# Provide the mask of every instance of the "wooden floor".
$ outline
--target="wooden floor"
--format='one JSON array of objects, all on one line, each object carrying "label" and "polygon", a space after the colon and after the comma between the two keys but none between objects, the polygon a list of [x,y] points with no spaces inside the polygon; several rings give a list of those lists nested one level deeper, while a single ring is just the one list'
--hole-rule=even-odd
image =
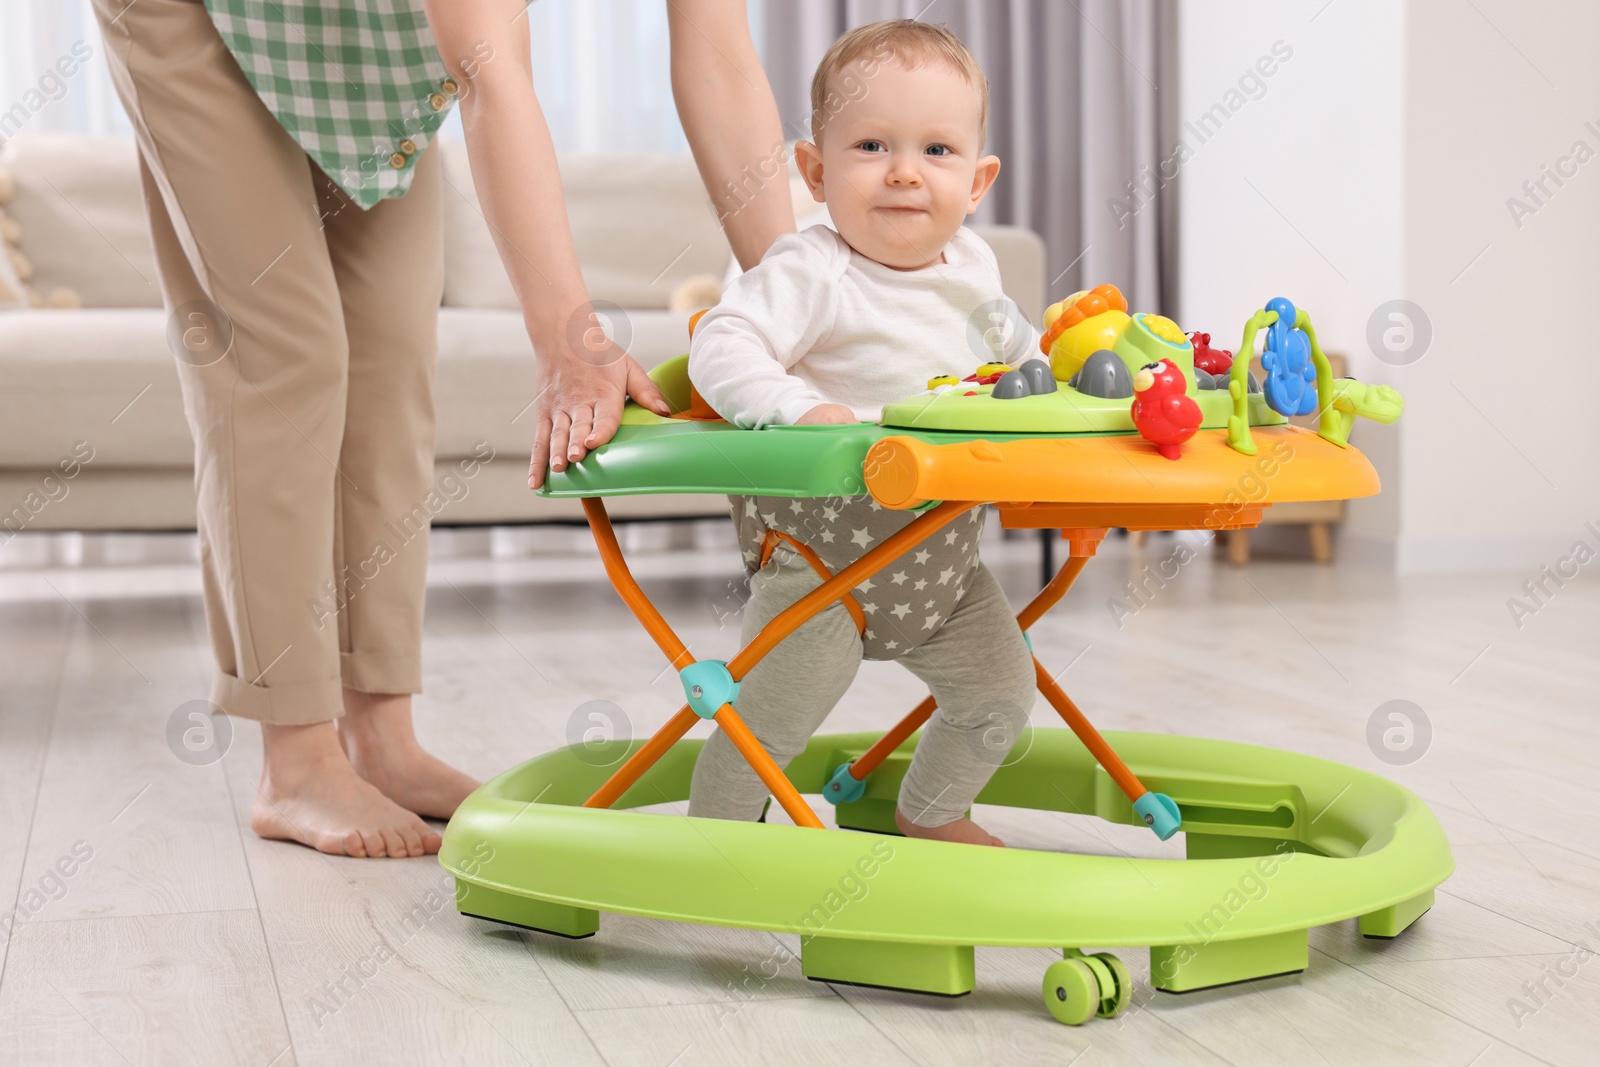
[{"label": "wooden floor", "polygon": [[[1108,542],[1065,604],[1033,630],[1036,649],[1099,726],[1227,738],[1295,749],[1384,773],[1419,793],[1443,821],[1459,864],[1428,916],[1395,942],[1363,941],[1349,922],[1312,931],[1310,969],[1302,975],[1180,997],[1151,993],[1143,951],[1122,951],[1140,987],[1126,1016],[1071,1029],[1051,1021],[1039,997],[1048,950],[977,949],[978,990],[953,1001],[806,981],[794,963],[766,981],[754,976],[791,937],[605,915],[599,937],[573,942],[459,917],[435,860],[345,860],[253,837],[243,820],[259,770],[259,729],[242,721],[222,761],[195,767],[176,759],[165,733],[174,708],[207,695],[210,667],[190,538],[19,537],[0,554],[0,1045],[4,1064],[569,1064],[652,1065],[857,1062],[924,1065],[980,1063],[1594,1064],[1600,1029],[1600,963],[1578,945],[1600,950],[1600,584],[1585,571],[1518,628],[1506,604],[1536,572],[1417,578],[1261,557],[1239,570],[1199,553],[1140,606],[1123,589],[1173,556],[1174,538]],[[430,582],[419,731],[428,747],[482,778],[566,742],[569,717],[587,699],[614,700],[638,733],[654,729],[682,700],[659,655],[606,585],[580,532],[441,534]],[[735,555],[716,527],[691,537],[643,531],[635,560],[649,590],[701,657],[734,652]],[[1062,815],[980,808],[977,816],[1020,848],[1179,856],[1146,832]],[[827,730],[883,728],[921,695],[914,678],[893,664],[868,664]],[[1407,766],[1383,764],[1367,746],[1368,717],[1389,700],[1414,701],[1433,725],[1426,753]],[[991,534],[984,554],[1018,603],[1036,588],[1038,546]]]}]

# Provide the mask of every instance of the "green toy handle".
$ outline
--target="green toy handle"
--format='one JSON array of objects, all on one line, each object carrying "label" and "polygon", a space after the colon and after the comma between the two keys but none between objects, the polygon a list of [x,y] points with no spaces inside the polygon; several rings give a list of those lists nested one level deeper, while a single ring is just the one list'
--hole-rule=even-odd
[{"label": "green toy handle", "polygon": [[[1334,379],[1330,363],[1320,346],[1309,314],[1302,308],[1297,308],[1295,327],[1306,334],[1315,368],[1318,402],[1318,435],[1340,448],[1348,447],[1348,436],[1355,417],[1359,415],[1387,424],[1393,423],[1403,411],[1403,400],[1397,391],[1386,385],[1367,385],[1354,379]],[[1255,339],[1260,330],[1276,323],[1279,317],[1277,312],[1259,308],[1247,322],[1230,371],[1229,388],[1232,410],[1227,427],[1227,438],[1230,446],[1244,455],[1256,455],[1256,446],[1251,435],[1247,411],[1248,367],[1254,352]]]}]

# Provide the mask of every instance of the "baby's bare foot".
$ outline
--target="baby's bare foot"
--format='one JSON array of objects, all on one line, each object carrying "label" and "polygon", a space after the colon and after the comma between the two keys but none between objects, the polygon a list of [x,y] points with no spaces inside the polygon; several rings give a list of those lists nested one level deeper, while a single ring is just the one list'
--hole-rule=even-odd
[{"label": "baby's bare foot", "polygon": [[481,784],[430,754],[421,747],[413,733],[409,696],[365,694],[345,690],[347,714],[339,722],[339,741],[353,769],[365,780],[393,801],[420,816],[448,820],[462,801]]},{"label": "baby's bare foot", "polygon": [[250,825],[263,838],[295,841],[323,852],[358,857],[406,857],[438,852],[441,836],[415,814],[401,807],[361,778],[339,750],[331,722],[299,727],[263,727],[269,738],[261,782],[251,806]]},{"label": "baby's bare foot", "polygon": [[897,808],[895,814],[896,825],[908,837],[988,846],[1005,847],[1002,840],[990,834],[969,818],[959,818],[951,822],[936,827],[922,826],[913,821]]}]

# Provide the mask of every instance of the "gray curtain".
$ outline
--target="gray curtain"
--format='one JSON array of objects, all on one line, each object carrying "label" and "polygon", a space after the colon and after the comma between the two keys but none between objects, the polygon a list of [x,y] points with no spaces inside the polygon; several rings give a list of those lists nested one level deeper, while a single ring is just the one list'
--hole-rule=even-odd
[{"label": "gray curtain", "polygon": [[1051,301],[1103,281],[1118,285],[1137,310],[1176,310],[1176,184],[1161,181],[1159,166],[1177,140],[1176,3],[1170,0],[796,0],[767,0],[765,61],[789,140],[809,136],[809,83],[822,54],[841,33],[862,23],[905,16],[947,25],[972,51],[990,79],[989,151],[1002,158],[1001,176],[974,221],[1022,225],[1041,234],[1047,243]]}]

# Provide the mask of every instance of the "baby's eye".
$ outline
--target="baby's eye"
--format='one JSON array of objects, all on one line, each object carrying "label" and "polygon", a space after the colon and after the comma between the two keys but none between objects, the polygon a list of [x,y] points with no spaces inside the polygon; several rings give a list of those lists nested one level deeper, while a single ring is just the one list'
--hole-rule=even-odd
[{"label": "baby's eye", "polygon": [[868,152],[877,152],[882,151],[884,147],[882,143],[874,140],[868,140],[860,143],[858,146],[861,150]]},{"label": "baby's eye", "polygon": [[939,144],[929,146],[926,150],[928,154],[936,156],[943,156],[951,154],[952,150],[947,146]]}]

